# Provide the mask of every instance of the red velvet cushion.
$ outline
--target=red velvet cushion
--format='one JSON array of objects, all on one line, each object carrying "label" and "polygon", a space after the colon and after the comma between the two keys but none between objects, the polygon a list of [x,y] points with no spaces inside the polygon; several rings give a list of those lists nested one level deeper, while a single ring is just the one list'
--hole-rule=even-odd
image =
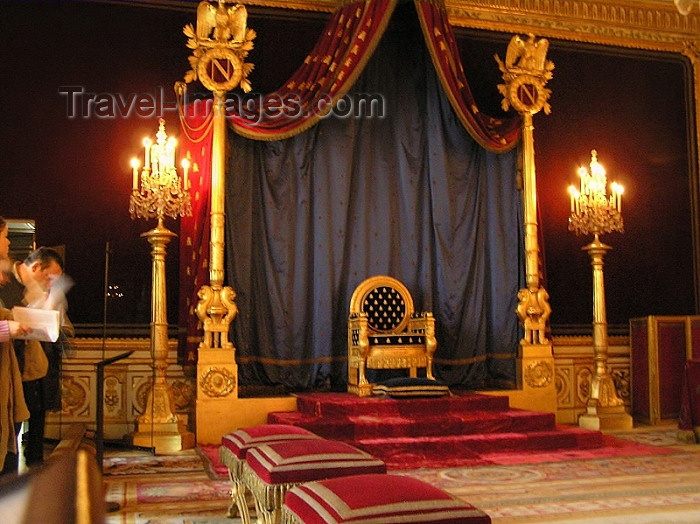
[{"label": "red velvet cushion", "polygon": [[251,470],[264,482],[271,485],[287,483],[297,483],[365,473],[386,473],[386,465],[369,454],[343,442],[321,439],[301,441],[289,441],[255,447],[248,450],[246,461]]},{"label": "red velvet cushion", "polygon": [[223,436],[221,441],[221,445],[231,451],[239,460],[244,460],[246,455],[247,450],[251,447],[260,445],[291,440],[302,440],[307,439],[320,438],[319,436],[303,428],[285,424],[265,424],[241,429]]},{"label": "red velvet cushion", "polygon": [[404,476],[371,474],[339,478],[299,485],[286,492],[284,504],[284,511],[295,515],[298,520],[306,524],[353,523],[390,523],[397,522],[455,524],[476,523],[490,523],[491,519],[488,515],[467,503],[456,499],[447,493],[420,480]]}]

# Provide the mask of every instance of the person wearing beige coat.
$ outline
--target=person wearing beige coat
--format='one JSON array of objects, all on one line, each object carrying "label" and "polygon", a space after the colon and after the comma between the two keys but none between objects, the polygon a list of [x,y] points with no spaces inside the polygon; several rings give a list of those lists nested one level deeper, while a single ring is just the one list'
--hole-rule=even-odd
[{"label": "person wearing beige coat", "polygon": [[[7,454],[12,453],[16,457],[18,453],[15,425],[29,419],[29,411],[26,404],[23,391],[22,378],[12,342],[8,335],[7,340],[0,341],[0,471],[4,467]],[[0,307],[0,323],[11,319],[11,314],[9,310]]]},{"label": "person wearing beige coat", "polygon": [[[28,419],[29,413],[23,392],[22,379],[11,337],[20,334],[26,334],[27,329],[23,326],[11,321],[12,315],[10,311],[4,308],[0,308],[0,472],[3,470],[8,452],[12,454],[16,463],[18,452],[16,430],[16,425]],[[7,237],[8,229],[7,224],[4,219],[0,216],[0,262],[7,261],[10,241]],[[0,267],[0,286],[6,281],[1,273],[4,268]],[[8,468],[8,471],[16,470],[16,464],[14,468]]]}]

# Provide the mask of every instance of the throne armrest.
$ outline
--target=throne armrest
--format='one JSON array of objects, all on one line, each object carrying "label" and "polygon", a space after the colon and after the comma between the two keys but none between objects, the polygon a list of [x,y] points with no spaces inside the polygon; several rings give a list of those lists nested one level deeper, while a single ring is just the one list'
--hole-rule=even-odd
[{"label": "throne armrest", "polygon": [[351,347],[359,348],[360,356],[365,357],[370,347],[368,335],[369,331],[368,325],[369,321],[366,313],[362,312],[351,314],[348,320],[348,324],[349,338],[351,343]]},{"label": "throne armrest", "polygon": [[418,312],[413,314],[409,320],[408,327],[408,331],[414,331],[425,332],[430,328],[434,332],[435,318],[431,312]]},{"label": "throne armrest", "polygon": [[437,348],[437,341],[435,337],[435,318],[431,312],[421,312],[419,313],[414,313],[409,320],[408,327],[409,331],[422,333],[425,337],[426,351],[431,358]]}]

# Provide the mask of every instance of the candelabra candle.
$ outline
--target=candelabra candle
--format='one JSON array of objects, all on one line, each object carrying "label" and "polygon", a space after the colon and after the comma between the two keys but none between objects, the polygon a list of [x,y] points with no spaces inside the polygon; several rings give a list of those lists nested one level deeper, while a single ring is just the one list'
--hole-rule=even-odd
[{"label": "candelabra candle", "polygon": [[130,213],[132,218],[157,218],[160,222],[165,215],[174,218],[181,216],[191,216],[191,202],[188,190],[187,168],[183,168],[184,178],[180,179],[175,162],[176,140],[165,133],[165,121],[160,119],[155,144],[148,138],[143,140],[144,150],[144,165],[139,175],[139,162],[135,157],[131,162],[133,181],[133,187],[130,202]]},{"label": "candelabra candle", "polygon": [[611,193],[609,197],[606,193],[607,178],[605,170],[602,165],[598,162],[596,150],[591,150],[590,172],[584,166],[580,168],[578,172],[580,179],[580,190],[576,189],[573,185],[569,187],[571,210],[568,229],[578,235],[591,233],[596,235],[615,231],[624,232],[623,220],[621,213],[621,204],[623,187],[615,182],[611,183]]}]

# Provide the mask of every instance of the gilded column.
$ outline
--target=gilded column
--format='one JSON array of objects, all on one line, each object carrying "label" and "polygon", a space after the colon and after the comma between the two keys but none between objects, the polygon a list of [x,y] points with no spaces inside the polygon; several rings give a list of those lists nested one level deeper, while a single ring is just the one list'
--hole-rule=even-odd
[{"label": "gilded column", "polygon": [[534,157],[533,115],[544,109],[545,114],[551,113],[548,99],[551,91],[544,86],[552,77],[553,63],[546,58],[549,42],[530,34],[524,38],[517,35],[512,38],[507,49],[505,62],[496,56],[504,81],[498,88],[503,97],[502,106],[505,111],[512,107],[522,116],[522,184],[524,211],[524,218],[526,287],[519,291],[516,312],[523,326],[524,335],[520,342],[520,350],[517,373],[520,387],[533,397],[542,397],[537,406],[544,406],[552,412],[556,412],[556,393],[554,385],[554,364],[551,341],[546,337],[546,326],[551,312],[548,293],[542,285],[538,239],[536,175]]},{"label": "gilded column", "polygon": [[[692,217],[700,217],[700,38],[693,41],[688,42],[684,45],[683,54],[689,58],[691,62],[693,70],[694,105],[695,111],[695,115],[687,115],[696,123],[695,128],[695,148],[694,155],[695,165],[689,167],[691,174],[694,170],[696,175],[690,177],[690,192]],[[700,260],[700,224],[695,219],[693,233],[693,242],[695,258],[696,261]],[[695,292],[695,304],[700,303],[700,264],[694,264]]]},{"label": "gilded column", "polygon": [[189,38],[187,46],[194,51],[189,59],[192,69],[185,74],[185,83],[198,80],[213,93],[212,181],[211,188],[210,282],[198,291],[199,301],[195,310],[203,326],[204,335],[198,349],[197,374],[197,441],[208,441],[207,436],[230,404],[230,400],[238,398],[238,371],[235,359],[235,349],[229,338],[229,328],[238,311],[235,301],[235,292],[230,286],[224,286],[226,126],[225,94],[238,87],[247,93],[251,88],[247,76],[254,66],[244,61],[252,47],[256,32],[247,27],[247,13],[245,5],[203,1],[198,6],[196,28],[189,24],[183,30]]}]

